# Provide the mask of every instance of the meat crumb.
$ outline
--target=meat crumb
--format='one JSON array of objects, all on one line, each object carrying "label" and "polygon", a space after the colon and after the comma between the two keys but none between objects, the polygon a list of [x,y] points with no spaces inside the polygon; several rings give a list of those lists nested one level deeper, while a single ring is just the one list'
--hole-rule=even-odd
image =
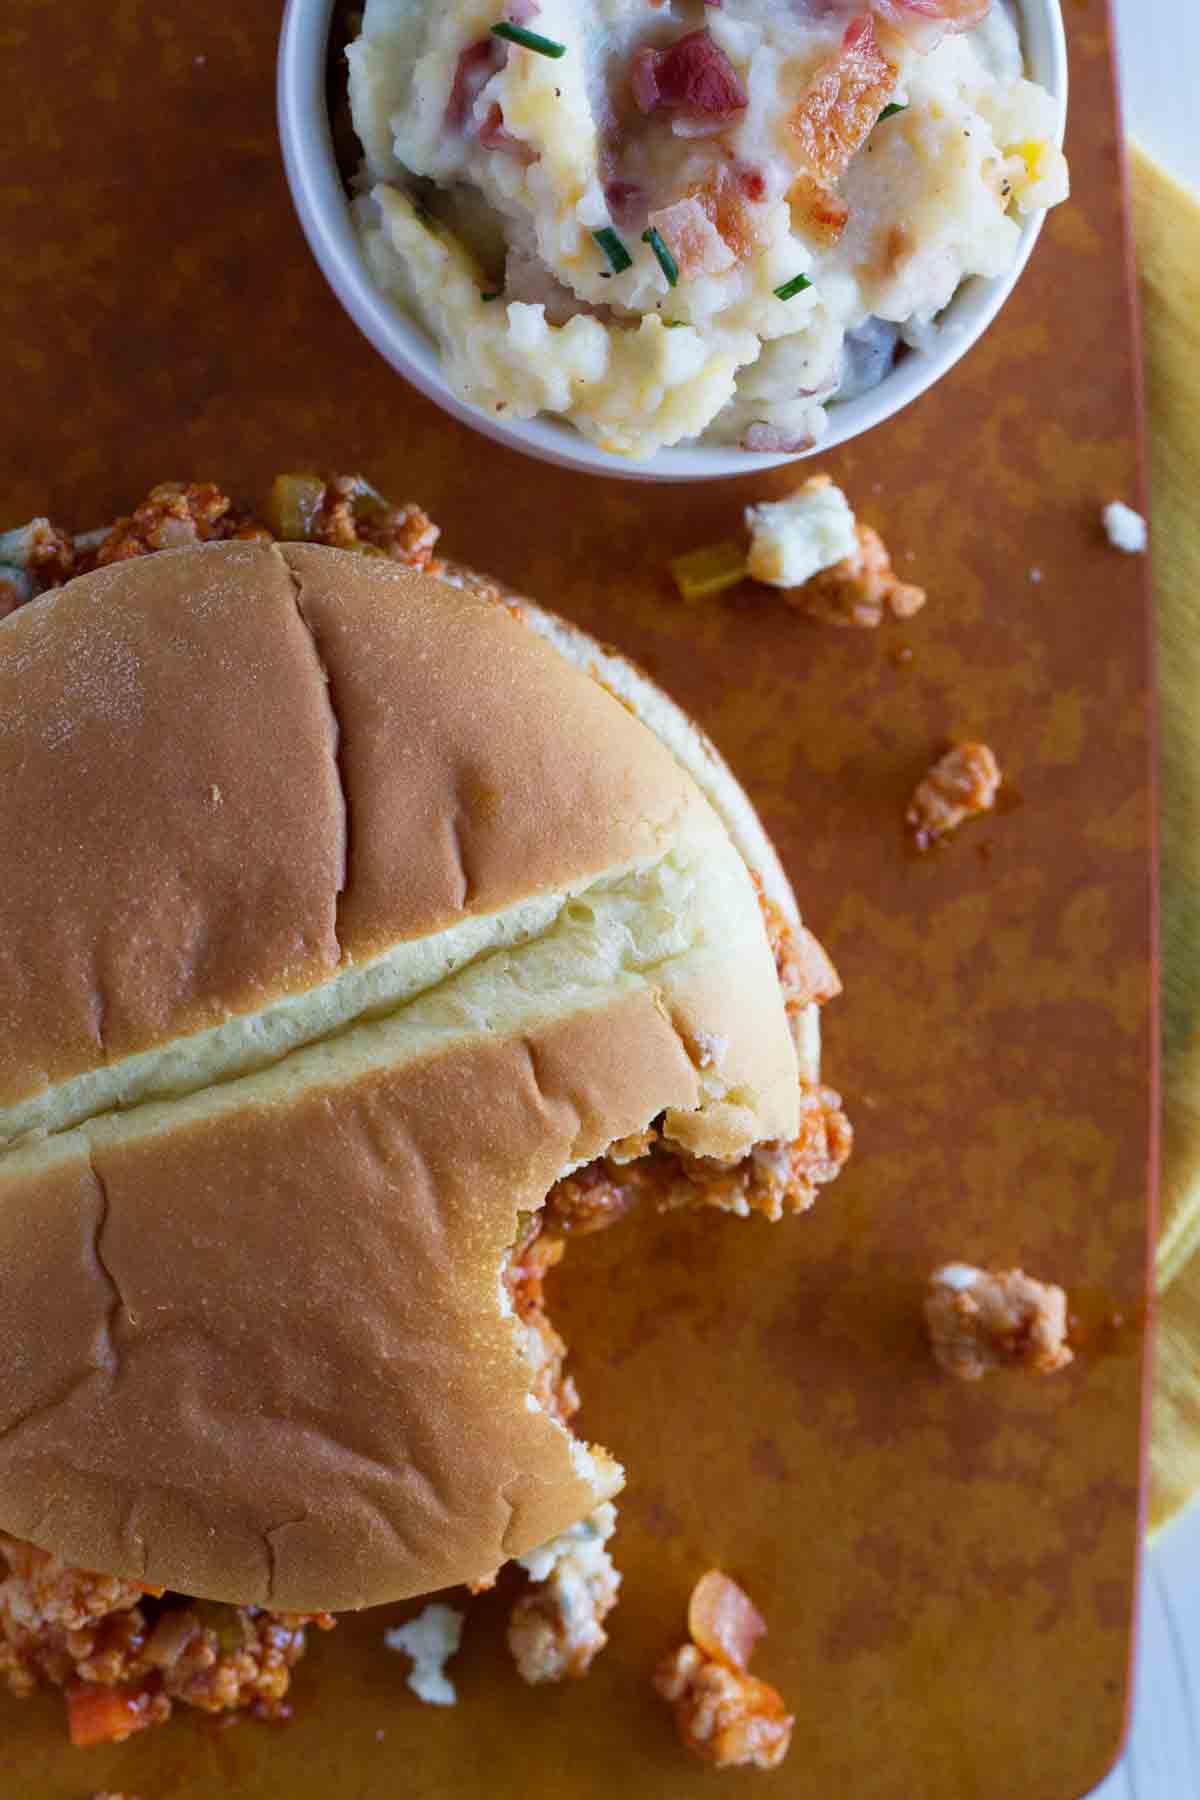
[{"label": "meat crumb", "polygon": [[752,1766],[767,1770],[778,1767],[788,1752],[794,1720],[785,1710],[782,1698],[774,1688],[752,1676],[707,1659],[693,1644],[681,1647],[660,1662],[653,1678],[657,1692],[672,1703],[678,1736],[689,1751],[717,1767]]},{"label": "meat crumb", "polygon": [[747,1672],[748,1657],[765,1626],[743,1592],[719,1571],[709,1571],[696,1586],[689,1607],[689,1626],[693,1640],[668,1654],[659,1662],[652,1679],[657,1692],[672,1705],[677,1732],[683,1745],[697,1757],[717,1767],[752,1766],[763,1769],[777,1768],[788,1752],[794,1721],[777,1690]]},{"label": "meat crumb", "polygon": [[857,547],[851,555],[812,576],[803,586],[785,593],[787,604],[824,623],[843,627],[878,628],[886,616],[898,619],[912,618],[924,605],[927,597],[924,588],[899,580],[884,542],[873,528],[860,522],[856,524]]},{"label": "meat crumb", "polygon": [[530,1590],[518,1599],[509,1618],[508,1643],[520,1676],[531,1685],[583,1677],[608,1638],[602,1623],[615,1604],[621,1579],[605,1546],[615,1529],[616,1511],[611,1502],[604,1502],[580,1522],[544,1546],[518,1559],[533,1581]]},{"label": "meat crumb", "polygon": [[1067,1298],[1063,1288],[1036,1280],[1019,1269],[992,1271],[952,1262],[933,1271],[924,1301],[925,1320],[933,1354],[941,1369],[962,1380],[979,1380],[992,1368],[1015,1367],[1046,1375],[1060,1370],[1074,1359],[1066,1340],[1068,1325]]},{"label": "meat crumb", "polygon": [[[73,573],[166,550],[237,538],[268,540],[269,532],[247,515],[235,512],[228,497],[213,483],[164,482],[156,486],[130,516],[119,518],[96,548],[75,558]],[[60,584],[43,582],[43,586]]]},{"label": "meat crumb", "polygon": [[986,744],[967,742],[952,747],[932,767],[916,788],[905,819],[914,832],[918,849],[924,850],[956,829],[968,818],[992,810],[1002,775],[995,754]]}]

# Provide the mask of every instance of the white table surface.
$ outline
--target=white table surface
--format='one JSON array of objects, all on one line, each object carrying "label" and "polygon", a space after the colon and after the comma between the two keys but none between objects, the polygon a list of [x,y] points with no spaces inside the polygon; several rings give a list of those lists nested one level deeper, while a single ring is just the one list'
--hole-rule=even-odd
[{"label": "white table surface", "polygon": [[[1094,1800],[1196,1800],[1200,1795],[1200,1505],[1199,1501],[1156,1540],[1145,1560],[1138,1664],[1133,1722],[1125,1757],[1094,1793]],[[1172,171],[1200,190],[1200,0],[1114,0],[1127,128]]]}]

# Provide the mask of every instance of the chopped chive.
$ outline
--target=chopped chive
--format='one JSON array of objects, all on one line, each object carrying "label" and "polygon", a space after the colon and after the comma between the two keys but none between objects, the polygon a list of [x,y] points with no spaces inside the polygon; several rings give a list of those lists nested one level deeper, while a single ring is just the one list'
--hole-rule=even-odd
[{"label": "chopped chive", "polygon": [[592,232],[592,236],[608,257],[613,273],[620,273],[632,266],[632,258],[616,231],[610,227],[605,227]]},{"label": "chopped chive", "polygon": [[788,300],[812,286],[811,280],[805,274],[799,274],[773,290],[775,297],[782,301]]},{"label": "chopped chive", "polygon": [[506,21],[491,26],[492,35],[544,56],[554,59],[560,59],[566,52],[566,45]]},{"label": "chopped chive", "polygon": [[907,103],[900,103],[894,102],[888,104],[880,113],[877,122],[877,124],[895,115],[907,110]]},{"label": "chopped chive", "polygon": [[650,246],[670,287],[675,287],[678,282],[679,272],[677,264],[661,235],[657,229],[652,227],[642,234],[642,241]]},{"label": "chopped chive", "polygon": [[501,298],[502,290],[486,292],[481,291],[480,296],[481,301],[485,303],[491,302]]}]

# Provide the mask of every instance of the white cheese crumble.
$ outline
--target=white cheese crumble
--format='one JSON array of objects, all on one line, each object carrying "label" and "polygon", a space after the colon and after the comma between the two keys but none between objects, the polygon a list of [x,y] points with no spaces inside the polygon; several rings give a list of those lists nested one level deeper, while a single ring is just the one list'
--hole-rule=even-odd
[{"label": "white cheese crumble", "polygon": [[755,580],[785,588],[799,587],[823,570],[853,555],[857,547],[855,516],[843,492],[826,476],[815,476],[781,502],[760,504],[746,509],[745,520],[751,536],[747,570]]},{"label": "white cheese crumble", "polygon": [[435,1601],[429,1604],[414,1618],[399,1626],[385,1631],[384,1640],[387,1649],[409,1656],[413,1665],[406,1678],[407,1684],[420,1699],[429,1704],[445,1706],[456,1704],[457,1696],[454,1686],[445,1673],[445,1664],[460,1648],[465,1614]]},{"label": "white cheese crumble", "polygon": [[955,1291],[965,1291],[974,1286],[981,1276],[982,1271],[976,1267],[960,1263],[949,1263],[937,1269],[931,1277],[932,1281]]},{"label": "white cheese crumble", "polygon": [[1148,543],[1148,528],[1144,517],[1121,501],[1112,501],[1103,510],[1103,523],[1110,545],[1128,554],[1140,554],[1146,551]]},{"label": "white cheese crumble", "polygon": [[571,1564],[579,1575],[585,1575],[606,1560],[604,1545],[616,1529],[616,1507],[610,1502],[603,1502],[586,1517],[551,1540],[516,1559],[536,1583],[544,1581],[566,1564]]}]

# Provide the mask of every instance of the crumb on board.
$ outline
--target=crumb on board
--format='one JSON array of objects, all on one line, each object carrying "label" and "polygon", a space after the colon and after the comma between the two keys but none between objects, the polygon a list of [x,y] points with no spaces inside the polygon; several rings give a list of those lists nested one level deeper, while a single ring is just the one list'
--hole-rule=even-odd
[{"label": "crumb on board", "polygon": [[657,1692],[672,1705],[678,1738],[692,1754],[716,1767],[752,1766],[763,1769],[778,1768],[789,1748],[794,1721],[777,1690],[747,1673],[747,1663],[766,1625],[744,1592],[719,1570],[709,1570],[694,1587],[687,1613],[691,1640],[662,1658],[652,1678]]},{"label": "crumb on board", "polygon": [[925,1322],[934,1358],[944,1371],[962,1380],[978,1380],[991,1369],[1013,1366],[1039,1374],[1055,1373],[1074,1359],[1066,1340],[1068,1327],[1067,1296],[1061,1287],[1034,1279],[1019,1269],[991,1271],[963,1263],[947,1263],[931,1274],[924,1301]]},{"label": "crumb on board", "polygon": [[388,1649],[405,1655],[411,1659],[412,1667],[406,1678],[408,1686],[426,1704],[444,1706],[456,1704],[458,1694],[445,1672],[445,1664],[460,1648],[464,1618],[462,1613],[439,1602],[433,1602],[426,1605],[418,1615],[401,1625],[384,1631],[384,1642]]},{"label": "crumb on board", "polygon": [[763,502],[744,510],[749,541],[728,538],[672,559],[669,566],[676,586],[684,601],[707,599],[740,584],[746,578],[781,589],[789,606],[825,623],[862,628],[875,628],[887,617],[910,619],[926,602],[924,589],[899,579],[879,532],[857,520],[845,495],[826,474],[816,474],[778,502]]},{"label": "crumb on board", "polygon": [[1146,551],[1148,544],[1148,527],[1144,517],[1122,501],[1114,500],[1104,507],[1102,517],[1105,533],[1110,544],[1126,554],[1140,554]]},{"label": "crumb on board", "polygon": [[906,814],[906,823],[913,830],[918,848],[923,850],[953,832],[968,818],[992,810],[1002,775],[995,754],[986,744],[965,742],[953,746],[931,767],[916,788]]}]

